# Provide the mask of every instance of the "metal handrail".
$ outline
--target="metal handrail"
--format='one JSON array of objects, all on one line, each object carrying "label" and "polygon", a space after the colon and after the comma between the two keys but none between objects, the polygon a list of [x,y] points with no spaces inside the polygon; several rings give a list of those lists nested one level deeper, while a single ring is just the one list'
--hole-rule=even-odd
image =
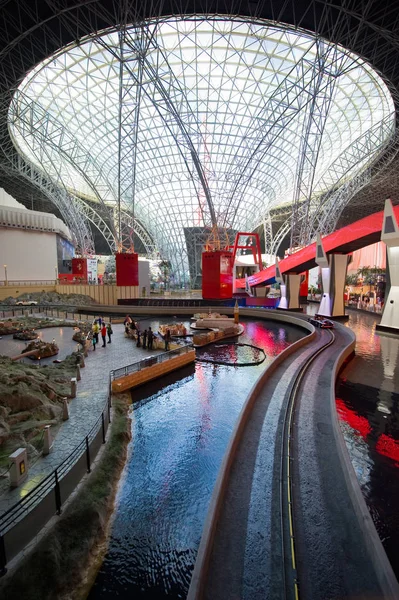
[{"label": "metal handrail", "polygon": [[191,345],[185,344],[178,348],[142,359],[131,364],[114,370],[109,373],[112,381],[149,367],[163,362],[172,358],[186,353],[193,348]]},{"label": "metal handrail", "polygon": [[9,279],[5,280],[0,280],[0,285],[7,286],[13,286],[13,287],[17,285],[22,286],[48,285],[55,285],[58,281],[54,279],[52,280],[12,280]]},{"label": "metal handrail", "polygon": [[[46,496],[51,489],[55,488],[57,483],[71,470],[87,449],[87,444],[93,440],[99,431],[103,421],[105,411],[109,414],[111,403],[111,391],[109,386],[107,401],[99,417],[85,437],[57,467],[50,473],[36,486],[21,499],[0,516],[0,536],[4,535],[14,524],[20,520],[21,516],[35,506],[39,500]],[[61,507],[57,507],[57,512]]]}]

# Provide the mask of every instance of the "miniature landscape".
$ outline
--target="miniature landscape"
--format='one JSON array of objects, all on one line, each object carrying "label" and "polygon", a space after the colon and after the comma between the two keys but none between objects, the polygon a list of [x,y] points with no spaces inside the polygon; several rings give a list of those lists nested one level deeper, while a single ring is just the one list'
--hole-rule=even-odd
[{"label": "miniature landscape", "polygon": [[82,294],[60,294],[54,291],[52,292],[34,292],[21,294],[16,298],[10,296],[3,300],[0,304],[15,306],[20,301],[33,301],[42,306],[51,305],[67,305],[76,306],[93,305],[97,303],[89,296]]},{"label": "miniature landscape", "polygon": [[[40,453],[43,441],[43,430],[45,425],[57,426],[62,419],[63,399],[70,396],[71,390],[70,379],[76,376],[76,366],[81,360],[80,353],[73,353],[58,363],[43,366],[19,362],[7,356],[0,356],[0,467],[5,467],[8,463],[8,456],[20,446],[27,448],[29,461],[32,461]],[[20,353],[25,354],[36,350],[40,351],[29,355],[33,360],[56,355],[59,347],[53,342],[45,342],[37,340],[37,330],[56,326],[79,327],[85,328],[87,323],[48,318],[37,318],[29,316],[0,321],[0,336],[13,334],[15,339],[31,340]],[[71,332],[71,336],[80,333],[80,329],[75,332]]]},{"label": "miniature landscape", "polygon": [[21,336],[24,334],[28,335],[27,332],[38,329],[54,327],[82,327],[86,326],[86,322],[75,321],[49,317],[37,317],[30,315],[27,316],[10,318],[5,320],[0,320],[0,336],[19,333],[20,335],[15,339],[36,339]]},{"label": "miniature landscape", "polygon": [[8,357],[0,356],[0,466],[5,467],[8,463],[8,457],[16,448],[27,447],[29,460],[34,459],[41,450],[42,440],[42,433],[45,425],[57,425],[62,419],[63,398],[70,397],[71,389],[70,379],[76,376],[76,366],[80,360],[80,355],[76,353],[69,356],[59,364],[40,366],[26,364],[13,361]]}]

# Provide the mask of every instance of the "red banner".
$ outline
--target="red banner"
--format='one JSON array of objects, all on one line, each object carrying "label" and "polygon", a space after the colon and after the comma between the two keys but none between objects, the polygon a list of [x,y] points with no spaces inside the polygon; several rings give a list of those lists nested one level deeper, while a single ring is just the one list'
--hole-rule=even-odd
[{"label": "red banner", "polygon": [[81,258],[72,258],[72,274],[75,279],[81,279],[85,281],[87,280],[87,259]]},{"label": "red banner", "polygon": [[115,255],[116,259],[116,280],[117,286],[139,286],[138,267],[138,253],[118,253]]}]

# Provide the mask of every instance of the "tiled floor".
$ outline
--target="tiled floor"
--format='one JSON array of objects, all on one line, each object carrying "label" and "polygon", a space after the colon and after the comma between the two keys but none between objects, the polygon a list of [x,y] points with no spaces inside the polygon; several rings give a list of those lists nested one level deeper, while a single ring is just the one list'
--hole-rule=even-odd
[{"label": "tiled floor", "polygon": [[112,326],[114,331],[111,344],[107,343],[106,348],[102,348],[101,336],[95,351],[89,350],[89,354],[85,361],[85,368],[81,369],[81,380],[78,384],[77,391],[77,397],[69,402],[69,420],[62,423],[55,438],[51,453],[47,456],[39,458],[30,470],[28,477],[22,485],[14,490],[6,489],[0,497],[0,516],[23,497],[49,473],[57,467],[85,437],[99,417],[107,399],[110,370],[125,366],[160,352],[144,350],[136,347],[136,342],[124,336],[124,328],[122,324],[116,324]]}]

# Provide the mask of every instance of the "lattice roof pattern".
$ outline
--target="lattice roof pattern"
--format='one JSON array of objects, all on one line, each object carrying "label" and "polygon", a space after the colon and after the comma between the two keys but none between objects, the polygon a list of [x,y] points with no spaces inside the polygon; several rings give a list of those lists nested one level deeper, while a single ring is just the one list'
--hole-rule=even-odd
[{"label": "lattice roof pattern", "polygon": [[[305,110],[298,105],[294,117],[277,133],[264,152],[255,156],[251,175],[237,183],[245,169],[245,160],[253,155],[259,140],[259,131],[271,125],[270,98],[278,99],[284,85],[293,83],[306,98],[313,71],[303,72],[303,66],[313,65],[317,56],[314,36],[265,23],[234,19],[197,17],[189,19],[172,18],[147,24],[147,30],[157,40],[144,54],[148,70],[144,69],[137,136],[137,164],[134,213],[154,237],[161,251],[172,260],[176,254],[183,257],[178,270],[186,268],[183,226],[211,225],[204,192],[188,168],[181,131],[164,110],[159,85],[167,90],[172,103],[177,105],[205,174],[218,223],[230,228],[251,229],[257,226],[270,208],[293,198]],[[10,132],[20,151],[34,163],[45,165],[46,172],[53,175],[60,173],[67,188],[81,195],[96,198],[110,204],[117,202],[118,180],[118,120],[119,88],[118,33],[110,31],[64,48],[32,70],[20,85],[9,112]],[[317,162],[314,193],[324,192],[326,184],[334,184],[333,163],[371,128],[380,133],[372,139],[374,146],[362,160],[359,156],[349,172],[351,176],[366,165],[394,131],[394,106],[388,88],[374,70],[358,57],[343,50],[340,58],[343,68],[337,80]],[[84,177],[76,155],[86,153]],[[131,210],[131,198],[126,196],[121,201],[126,209]],[[159,80],[157,88],[151,75],[155,69]],[[132,27],[128,35],[135,37],[135,31]]]}]

